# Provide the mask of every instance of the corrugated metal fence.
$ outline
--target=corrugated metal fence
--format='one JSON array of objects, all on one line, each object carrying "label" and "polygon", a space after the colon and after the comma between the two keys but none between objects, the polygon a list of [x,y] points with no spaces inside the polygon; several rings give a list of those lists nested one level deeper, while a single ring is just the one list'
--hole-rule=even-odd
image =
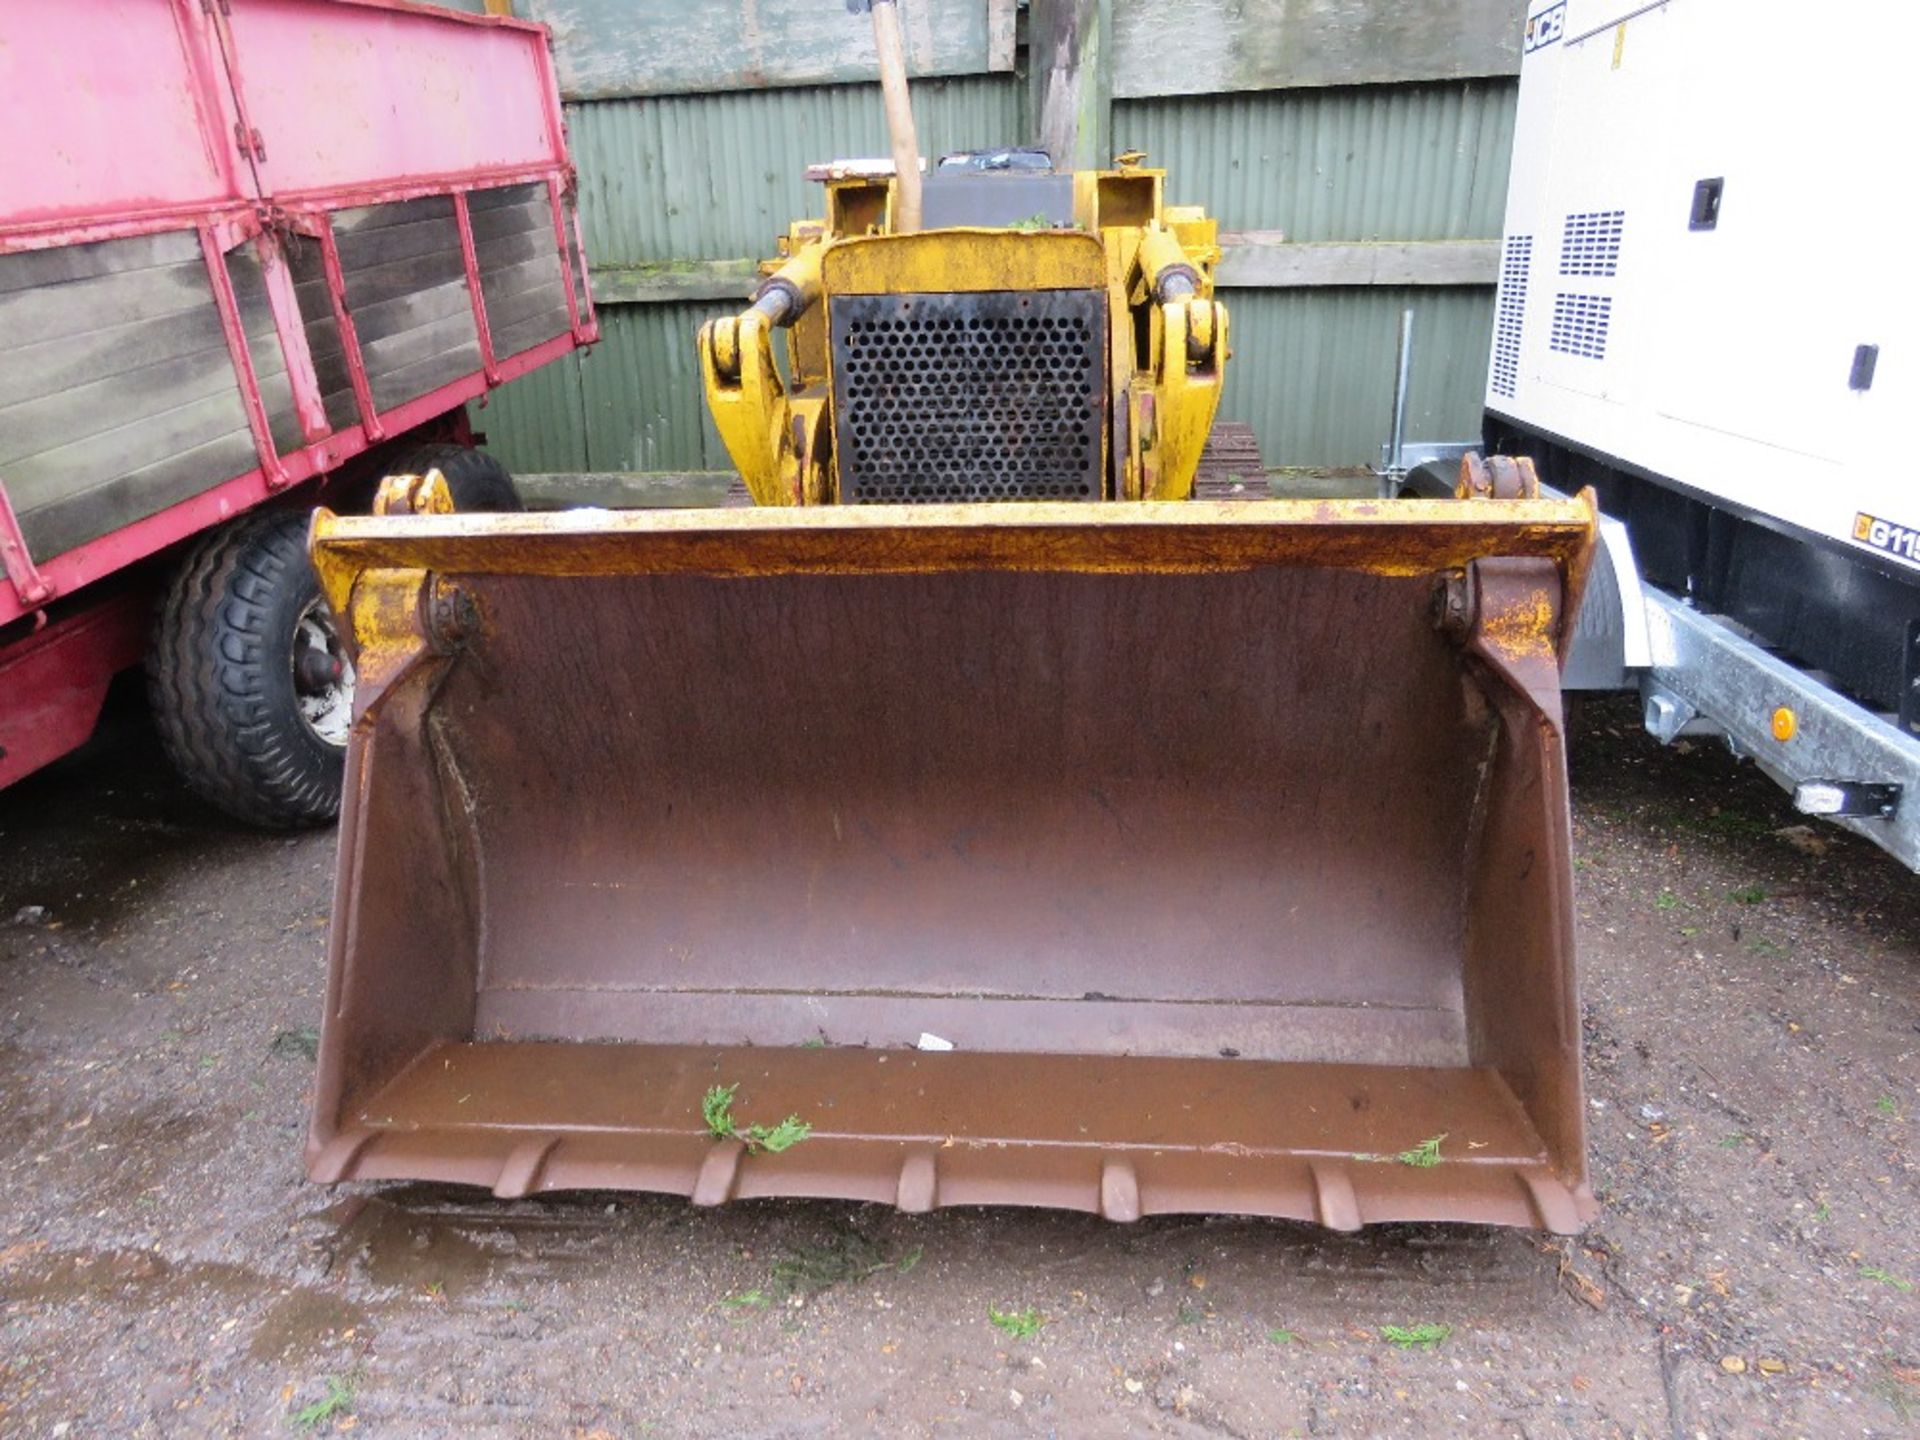
[{"label": "corrugated metal fence", "polygon": [[[729,461],[704,416],[692,336],[704,317],[739,308],[746,258],[765,254],[790,220],[819,212],[821,192],[802,178],[809,161],[887,153],[877,86],[829,84],[587,100],[566,107],[605,339],[599,347],[506,387],[476,419],[510,466],[520,472],[726,469]],[[1492,241],[1500,232],[1517,82],[1497,73],[1479,78],[1118,99],[1112,107],[1112,142],[1169,168],[1169,199],[1205,204],[1229,232],[1283,232],[1287,242]],[[1353,466],[1375,462],[1388,420],[1399,311],[1416,309],[1417,359],[1408,438],[1460,438],[1477,433],[1492,315],[1491,269],[1472,284],[1238,286],[1224,293],[1234,317],[1234,357],[1223,415],[1253,422],[1269,465]],[[918,79],[914,95],[923,149],[932,154],[1029,138],[1033,129],[1025,77],[1006,72]]]}]

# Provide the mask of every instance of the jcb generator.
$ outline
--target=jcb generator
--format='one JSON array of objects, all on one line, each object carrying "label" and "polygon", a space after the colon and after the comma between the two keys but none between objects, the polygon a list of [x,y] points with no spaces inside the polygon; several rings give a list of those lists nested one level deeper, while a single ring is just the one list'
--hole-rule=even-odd
[{"label": "jcb generator", "polygon": [[1213,221],[1163,200],[1163,173],[1136,163],[1066,175],[1030,151],[957,157],[922,176],[886,0],[874,6],[896,140],[894,164],[829,168],[825,218],[792,227],[749,309],[702,330],[698,353],[714,418],[755,504],[695,511],[451,514],[435,476],[390,478],[374,517],[319,515],[312,556],[357,649],[358,681],[310,1173],[317,1180],[408,1178],[484,1184],[503,1197],[580,1187],[683,1193],[702,1205],[755,1196],[1068,1207],[1122,1220],[1163,1212],[1235,1212],[1319,1221],[1468,1220],[1576,1230],[1594,1210],[1585,1169],[1558,659],[1596,529],[1588,503],[1540,498],[1523,465],[1469,461],[1457,500],[1325,501],[1190,499],[1229,355]]}]

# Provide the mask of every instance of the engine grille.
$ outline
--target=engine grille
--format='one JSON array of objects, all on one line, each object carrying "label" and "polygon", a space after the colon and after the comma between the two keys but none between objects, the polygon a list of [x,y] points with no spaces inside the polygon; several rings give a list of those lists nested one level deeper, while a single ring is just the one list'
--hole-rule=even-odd
[{"label": "engine grille", "polygon": [[1098,500],[1103,494],[1106,330],[1105,294],[1093,290],[940,294],[840,295],[831,300],[836,453],[843,503],[896,503],[1051,499]]}]

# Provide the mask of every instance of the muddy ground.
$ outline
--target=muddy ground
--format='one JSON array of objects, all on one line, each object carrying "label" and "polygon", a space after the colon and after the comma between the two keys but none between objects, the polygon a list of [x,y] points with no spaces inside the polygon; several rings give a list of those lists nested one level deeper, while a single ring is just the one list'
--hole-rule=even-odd
[{"label": "muddy ground", "polygon": [[[556,1436],[1021,1435],[1898,1436],[1920,1428],[1920,1234],[1914,1144],[1920,1047],[1920,884],[1863,842],[1799,825],[1776,791],[1707,742],[1663,753],[1635,731],[1632,710],[1608,703],[1577,716],[1573,752],[1592,1154],[1604,1215],[1572,1245],[1512,1231],[1393,1226],[1346,1238],[1287,1223],[1168,1218],[1125,1227],[1071,1215],[958,1211],[917,1218],[850,1204],[753,1203],[713,1213],[671,1199],[599,1195],[507,1204],[465,1192],[365,1184],[328,1192],[305,1184],[297,1166],[321,1000],[332,837],[246,834],[192,802],[170,777],[136,712],[123,705],[94,747],[0,797],[0,1435],[57,1436],[326,1434]],[[1387,1327],[1442,1336],[1428,1348],[1383,1338]]]}]

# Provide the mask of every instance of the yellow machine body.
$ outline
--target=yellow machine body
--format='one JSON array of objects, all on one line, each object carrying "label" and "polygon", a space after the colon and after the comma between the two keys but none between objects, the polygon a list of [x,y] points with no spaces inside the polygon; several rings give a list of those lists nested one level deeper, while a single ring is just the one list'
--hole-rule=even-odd
[{"label": "yellow machine body", "polygon": [[[701,1205],[755,1197],[827,1196],[899,1206],[1042,1205],[1109,1216],[1223,1212],[1300,1218],[1345,1231],[1384,1221],[1459,1220],[1577,1231],[1596,1210],[1586,1168],[1560,666],[1597,530],[1592,498],[1544,498],[1524,461],[1470,462],[1455,500],[1190,499],[1228,355],[1212,221],[1162,204],[1159,172],[1129,166],[1048,182],[1076,223],[890,230],[897,199],[887,177],[830,176],[826,220],[796,228],[749,309],[702,330],[698,349],[715,420],[758,505],[678,511],[455,515],[439,476],[390,478],[371,517],[316,514],[311,555],[358,667],[308,1174],[318,1181],[418,1179],[485,1185],[502,1197],[609,1187],[680,1194]],[[771,332],[787,326],[784,376]]]},{"label": "yellow machine body", "polygon": [[[895,181],[889,176],[838,175],[827,178],[827,216],[791,226],[752,309],[704,325],[698,339],[703,383],[716,427],[756,504],[778,506],[881,500],[1050,499],[1187,499],[1218,406],[1228,353],[1227,310],[1212,297],[1217,225],[1198,208],[1165,206],[1161,170],[1127,166],[1072,175],[1072,225],[1025,222],[892,233]],[[1037,441],[1085,428],[1088,448],[1067,454],[1028,453]],[[929,449],[959,460],[944,484],[923,464]],[[786,325],[784,378],[774,357],[775,320]],[[876,330],[887,343],[862,352],[857,339]],[[877,431],[861,446],[864,407]],[[1068,385],[1085,359],[1084,387]]]}]

